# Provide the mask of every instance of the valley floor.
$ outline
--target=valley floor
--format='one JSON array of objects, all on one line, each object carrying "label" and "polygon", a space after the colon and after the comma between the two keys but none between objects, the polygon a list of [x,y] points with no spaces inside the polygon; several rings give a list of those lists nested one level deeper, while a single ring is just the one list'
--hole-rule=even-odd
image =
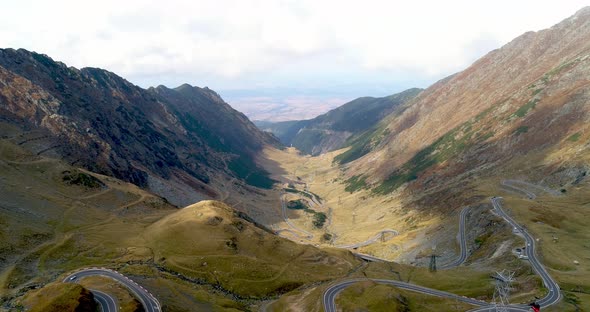
[{"label": "valley floor", "polygon": [[[0,153],[1,179],[2,237],[0,282],[4,308],[8,310],[38,301],[31,290],[62,279],[67,273],[89,266],[103,266],[115,269],[132,278],[153,293],[168,311],[182,311],[187,305],[209,310],[257,310],[275,311],[292,310],[321,311],[324,291],[335,282],[352,278],[369,278],[398,280],[490,302],[494,286],[489,274],[505,268],[517,272],[511,302],[527,302],[546,293],[526,260],[517,258],[516,250],[525,244],[499,216],[491,212],[490,197],[503,196],[507,212],[539,239],[539,257],[563,290],[564,299],[547,311],[575,311],[576,306],[588,310],[590,282],[587,221],[588,180],[559,191],[560,196],[530,186],[534,199],[503,184],[504,177],[517,180],[531,174],[513,175],[513,168],[508,167],[496,177],[476,180],[465,187],[468,198],[478,198],[467,206],[438,207],[428,212],[406,198],[409,192],[402,190],[383,197],[361,187],[352,190],[343,171],[331,163],[336,152],[316,157],[301,156],[294,150],[266,149],[263,164],[280,183],[276,189],[256,195],[247,194],[243,186],[228,187],[222,199],[268,228],[268,232],[250,225],[221,203],[207,202],[181,209],[171,206],[163,200],[128,183],[74,168],[52,159],[31,155],[10,142],[2,141]],[[392,305],[405,306],[413,310],[427,311],[434,305],[445,311],[467,310],[470,306],[455,301],[418,294],[367,281],[357,283],[343,291],[335,300],[344,311],[360,309],[379,310]],[[137,303],[125,290],[114,285],[107,287],[96,278],[83,281],[82,285],[116,294],[119,306],[131,311]],[[458,267],[444,269],[459,257],[461,250],[457,240],[463,210],[467,261]],[[63,182],[67,174],[84,178],[93,177],[102,184],[91,187]],[[344,249],[396,262],[364,262]],[[437,272],[428,269],[432,254],[436,254]],[[276,238],[274,232],[299,244]]]},{"label": "valley floor", "polygon": [[[513,173],[528,167],[515,161],[492,177],[472,181],[465,188],[465,197],[475,197],[480,199],[469,202],[471,211],[466,219],[468,254],[467,264],[455,270],[469,277],[469,281],[462,280],[462,285],[471,285],[469,295],[489,299],[493,292],[490,274],[497,270],[508,269],[516,272],[516,285],[511,298],[512,302],[529,302],[541,294],[534,289],[539,281],[530,268],[527,260],[518,258],[517,248],[524,246],[524,240],[514,236],[510,227],[502,223],[498,216],[492,213],[489,198],[496,196],[503,196],[508,211],[518,221],[526,226],[539,243],[538,253],[542,262],[547,266],[549,274],[555,278],[561,286],[564,297],[559,304],[545,310],[552,311],[575,311],[577,307],[584,309],[590,308],[588,298],[590,270],[585,242],[589,240],[587,228],[588,181],[560,190],[526,181],[536,176],[530,172]],[[378,196],[361,187],[351,191],[345,173],[331,162],[341,150],[316,157],[300,156],[295,149],[280,150],[268,149],[265,155],[281,167],[274,170],[274,178],[282,182],[286,189],[291,187],[317,195],[321,198],[322,205],[312,207],[329,215],[326,225],[320,229],[313,226],[311,215],[301,210],[289,210],[287,216],[290,223],[301,232],[312,232],[314,237],[290,237],[300,242],[330,247],[357,247],[352,251],[424,268],[429,266],[432,254],[436,254],[439,265],[450,262],[458,255],[457,235],[460,206],[443,208],[435,207],[435,213],[426,213],[402,197],[408,194],[402,190],[386,196]],[[461,294],[461,288],[447,272],[439,271],[435,282],[427,277],[414,283]],[[359,243],[370,239],[383,229],[395,229],[400,235],[383,236],[367,245]],[[301,304],[309,299],[307,294],[300,299],[281,299],[279,305]],[[505,185],[506,179],[515,179],[523,191],[518,192]],[[535,194],[534,198],[529,198],[526,190]],[[287,223],[274,226],[289,228]],[[351,296],[350,292],[345,292],[341,296]],[[471,283],[480,284],[474,287]]]}]

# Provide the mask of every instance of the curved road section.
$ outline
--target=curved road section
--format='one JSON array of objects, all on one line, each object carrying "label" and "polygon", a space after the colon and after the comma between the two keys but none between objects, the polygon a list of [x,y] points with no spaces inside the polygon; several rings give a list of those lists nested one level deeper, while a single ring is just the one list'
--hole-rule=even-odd
[{"label": "curved road section", "polygon": [[99,303],[100,307],[103,312],[114,312],[118,311],[118,306],[115,299],[109,295],[100,291],[92,289],[88,289],[93,295],[95,300]]},{"label": "curved road section", "polygon": [[[424,294],[451,299],[470,304],[478,306],[485,306],[489,304],[486,302],[450,293],[416,285],[399,281],[380,279],[368,279],[375,282],[381,284],[391,285],[403,289]],[[351,279],[334,284],[325,291],[323,297],[323,304],[326,312],[337,312],[335,301],[337,295],[346,288],[355,283],[362,281],[366,281],[367,279]]]},{"label": "curved road section", "polygon": [[381,239],[383,235],[388,234],[399,235],[399,232],[395,230],[391,229],[386,229],[377,233],[376,235],[369,239],[365,241],[358,243],[347,245],[338,245],[333,247],[349,249],[354,249],[369,245],[376,242]]},{"label": "curved road section", "polygon": [[[89,268],[78,271],[67,276],[62,282],[75,282],[81,278],[89,276],[104,276],[115,280],[122,284],[132,292],[137,298],[140,301],[146,312],[161,312],[161,306],[157,299],[145,289],[127,277],[113,270],[102,268]],[[92,291],[96,298],[102,298],[97,300],[103,309],[103,311],[110,311],[105,309],[105,305],[108,306],[108,301],[116,302],[113,298],[106,294],[98,292]],[[99,300],[105,300],[102,302]]]},{"label": "curved road section", "polygon": [[543,307],[549,306],[558,302],[561,298],[560,288],[554,279],[550,276],[545,268],[538,259],[535,252],[536,242],[528,232],[508,215],[503,210],[500,202],[502,198],[499,197],[492,198],[492,203],[498,215],[505,219],[508,223],[516,229],[520,235],[524,237],[527,245],[525,251],[531,265],[535,271],[542,279],[545,286],[548,290],[548,294],[537,302]]},{"label": "curved road section", "polygon": [[439,268],[443,269],[447,269],[459,266],[465,262],[468,256],[466,243],[465,224],[466,217],[469,207],[464,207],[460,214],[460,223],[459,228],[458,239],[460,247],[460,256],[454,261],[448,264],[443,265]]},{"label": "curved road section", "polygon": [[545,192],[553,196],[558,196],[562,195],[561,193],[552,189],[523,181],[517,180],[504,180],[500,183],[507,188],[516,192],[525,194],[529,199],[535,199],[538,195],[530,190],[533,189],[538,191]]},{"label": "curved road section", "polygon": [[[458,236],[458,240],[460,247],[460,255],[457,259],[450,263],[440,266],[440,269],[448,269],[459,266],[465,262],[468,256],[467,248],[466,244],[465,225],[466,216],[470,207],[465,207],[460,214],[460,223]],[[398,231],[389,229],[382,231],[378,233],[372,238],[366,241],[360,243],[348,245],[340,245],[334,247],[343,248],[347,248],[352,249],[357,248],[371,244],[375,242],[383,235],[387,233],[390,233],[395,235],[399,235]],[[353,253],[362,259],[367,261],[376,262],[389,261],[389,260],[381,258],[366,254],[358,253]]]},{"label": "curved road section", "polygon": [[[561,299],[560,288],[554,279],[550,276],[545,268],[538,259],[535,252],[536,242],[530,234],[503,210],[500,201],[502,197],[493,197],[491,201],[496,213],[503,218],[525,239],[527,246],[525,251],[531,265],[535,271],[541,278],[548,291],[547,295],[536,302],[542,307],[547,307],[556,303]],[[478,306],[480,307],[469,311],[473,312],[496,311],[496,305],[474,299],[465,297],[450,293],[424,287],[399,281],[378,279],[370,279],[378,283],[391,285],[400,288],[424,294],[457,300],[466,303]],[[336,312],[335,298],[343,290],[353,284],[367,279],[352,279],[339,282],[329,287],[323,294],[323,304],[326,312]],[[458,265],[462,263],[467,256],[465,242],[464,226],[466,213],[466,207],[461,213],[461,223],[459,236],[461,244],[461,256],[449,265]],[[528,307],[524,305],[512,305],[503,308],[510,312],[520,312],[531,311]]]}]

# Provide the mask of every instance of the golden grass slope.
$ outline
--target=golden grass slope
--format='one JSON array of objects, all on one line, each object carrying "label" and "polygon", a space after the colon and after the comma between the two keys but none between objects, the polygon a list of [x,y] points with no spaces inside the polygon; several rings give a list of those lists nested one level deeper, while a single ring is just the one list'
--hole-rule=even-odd
[{"label": "golden grass slope", "polygon": [[308,282],[326,280],[344,275],[360,263],[347,251],[324,251],[308,245],[300,245],[282,238],[255,226],[243,219],[230,208],[221,202],[211,201],[204,201],[184,208],[168,216],[148,227],[144,234],[146,241],[154,251],[157,263],[167,269],[177,271],[188,277],[219,285],[228,291],[244,297],[256,297],[280,294],[298,287]]},{"label": "golden grass slope", "polygon": [[[28,289],[40,287],[64,277],[65,273],[89,266],[102,266],[118,270],[137,281],[155,295],[168,311],[183,311],[187,306],[205,310],[233,311],[249,309],[257,304],[257,299],[277,296],[302,285],[342,277],[359,265],[360,261],[345,250],[321,250],[309,245],[299,245],[257,227],[225,204],[213,201],[205,201],[180,210],[172,206],[163,199],[132,185],[113,178],[77,169],[54,159],[32,155],[8,140],[0,140],[0,244],[0,295],[4,304],[0,310],[16,308],[19,301]],[[101,181],[105,186],[93,188],[63,182],[64,171],[85,173]]]},{"label": "golden grass slope", "polygon": [[360,282],[344,290],[338,297],[336,301],[338,307],[345,311],[357,311],[361,310],[370,311],[393,311],[397,312],[424,311],[440,312],[443,311],[466,311],[474,307],[452,300],[424,295],[398,289],[391,286],[377,284],[371,281]]},{"label": "golden grass slope", "polygon": [[48,285],[41,289],[30,292],[23,301],[23,307],[32,312],[52,312],[75,311],[95,311],[98,305],[94,300],[92,295],[87,289],[82,286],[77,284],[56,282]]},{"label": "golden grass slope", "polygon": [[[339,167],[332,162],[334,156],[342,152],[341,150],[314,157],[299,155],[296,149],[280,150],[268,147],[265,151],[266,158],[274,160],[275,166],[267,165],[267,169],[273,174],[273,178],[284,183],[294,183],[298,189],[303,189],[304,185],[312,192],[319,195],[324,203],[323,207],[313,207],[327,214],[330,218],[322,229],[315,229],[310,219],[303,211],[288,211],[292,221],[297,227],[311,232],[315,235],[313,239],[307,242],[329,246],[334,246],[352,244],[368,240],[382,230],[389,229],[399,230],[400,235],[392,237],[386,236],[384,240],[359,249],[360,253],[367,253],[387,259],[400,261],[404,259],[404,254],[418,247],[420,242],[415,242],[424,236],[422,231],[438,226],[441,222],[440,217],[431,213],[422,213],[405,204],[404,199],[400,194],[393,194],[389,196],[376,196],[369,190],[360,190],[353,193],[346,191],[346,175]],[[451,231],[448,240],[454,249],[456,231]],[[322,240],[323,233],[328,233],[332,235],[332,239],[328,241]],[[455,210],[459,213],[461,206],[450,206],[449,211]],[[450,226],[458,226],[458,222],[449,220]],[[277,223],[276,227],[289,228],[283,223]]]}]

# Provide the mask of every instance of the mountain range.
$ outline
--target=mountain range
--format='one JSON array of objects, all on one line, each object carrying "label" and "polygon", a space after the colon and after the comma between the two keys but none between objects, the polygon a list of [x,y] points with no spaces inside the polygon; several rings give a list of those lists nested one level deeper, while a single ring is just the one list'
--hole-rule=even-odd
[{"label": "mountain range", "polygon": [[254,161],[257,153],[265,144],[278,145],[274,138],[257,129],[244,115],[234,110],[212,90],[184,85],[172,89],[162,86],[145,90],[108,71],[95,68],[76,69],[54,61],[48,56],[24,50],[2,49],[0,53],[0,99],[3,104],[0,110],[1,121],[18,126],[25,132],[17,139],[19,145],[30,147],[35,154],[62,158],[70,163],[95,172],[113,176],[151,190],[182,206],[203,198],[215,198],[219,195],[209,184],[219,174],[237,178],[257,187],[270,188],[272,183],[265,172]]},{"label": "mountain range", "polygon": [[[424,89],[413,88],[384,98],[361,97],[314,119],[275,123],[253,122],[225,102],[214,90],[192,86],[140,88],[111,72],[96,68],[75,69],[38,52],[0,48],[0,309],[10,311],[53,311],[95,309],[101,292],[118,299],[115,305],[127,312],[156,307],[166,311],[329,311],[332,305],[346,311],[381,311],[395,307],[398,311],[471,310],[473,304],[487,306],[495,297],[491,273],[512,270],[511,302],[525,303],[557,295],[546,311],[580,311],[590,308],[590,257],[588,224],[590,189],[590,8],[585,8],[551,28],[522,35],[476,61],[471,66]],[[148,294],[149,302],[121,282],[101,276],[78,277],[80,271],[89,268],[118,273]]]},{"label": "mountain range", "polygon": [[258,127],[265,131],[272,132],[285,146],[292,146],[307,154],[316,155],[341,148],[365,132],[370,130],[384,118],[390,114],[399,113],[403,110],[403,104],[417,95],[422,89],[414,88],[403,92],[382,98],[364,97],[356,99],[326,113],[309,120],[275,122],[255,121]]},{"label": "mountain range", "polygon": [[535,154],[556,154],[569,155],[560,159],[531,160],[531,167],[543,168],[543,176],[551,176],[576,165],[577,158],[583,154],[582,150],[575,154],[566,153],[574,142],[583,149],[589,120],[588,100],[589,84],[587,73],[590,59],[590,10],[584,8],[573,16],[546,30],[526,33],[502,47],[487,54],[465,70],[441,80],[422,92],[407,104],[408,108],[400,114],[387,116],[374,130],[352,144],[350,149],[335,158],[340,164],[350,163],[350,173],[357,176],[380,193],[388,193],[409,182],[419,188],[448,184],[454,177],[464,181],[480,174],[491,174],[509,161]]}]

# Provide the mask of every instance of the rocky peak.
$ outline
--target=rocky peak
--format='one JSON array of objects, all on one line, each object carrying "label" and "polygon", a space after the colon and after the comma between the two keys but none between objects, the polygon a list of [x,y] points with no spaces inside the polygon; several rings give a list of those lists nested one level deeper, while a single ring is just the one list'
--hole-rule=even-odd
[{"label": "rocky peak", "polygon": [[78,70],[54,61],[48,56],[24,50],[0,49],[0,93],[0,98],[8,103],[0,108],[0,117],[23,128],[49,133],[42,149],[33,151],[40,154],[49,153],[93,171],[110,175],[149,188],[177,204],[192,203],[196,198],[175,200],[159,191],[172,188],[162,188],[162,182],[171,181],[185,186],[185,193],[198,192],[214,197],[214,193],[208,187],[211,173],[238,177],[258,186],[269,187],[271,183],[264,171],[255,164],[254,159],[261,148],[266,144],[277,144],[271,137],[259,130],[242,114],[234,110],[212,90],[184,85],[176,89],[169,89],[163,86],[145,90],[111,72],[97,68],[85,68]]}]

